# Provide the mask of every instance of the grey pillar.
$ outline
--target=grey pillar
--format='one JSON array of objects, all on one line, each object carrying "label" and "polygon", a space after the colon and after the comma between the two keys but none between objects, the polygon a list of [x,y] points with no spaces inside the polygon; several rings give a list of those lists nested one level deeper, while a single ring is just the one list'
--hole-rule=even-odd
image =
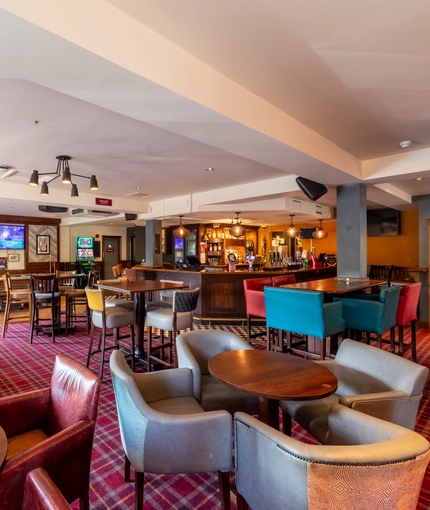
[{"label": "grey pillar", "polygon": [[162,220],[146,220],[146,233],[145,237],[146,243],[146,251],[145,264],[148,266],[162,266],[162,252],[161,247],[162,225]]},{"label": "grey pillar", "polygon": [[341,186],[337,188],[337,277],[359,278],[363,278],[367,277],[367,228],[366,195],[366,187],[362,184],[354,184]]},{"label": "grey pillar", "polygon": [[[417,201],[419,205],[419,226],[418,230],[419,238],[419,266],[424,268],[428,267],[428,224],[430,217],[430,196],[426,195],[426,196],[415,197],[414,201]],[[422,286],[420,297],[420,321],[428,322],[429,318],[428,273],[419,273],[419,275]]]}]

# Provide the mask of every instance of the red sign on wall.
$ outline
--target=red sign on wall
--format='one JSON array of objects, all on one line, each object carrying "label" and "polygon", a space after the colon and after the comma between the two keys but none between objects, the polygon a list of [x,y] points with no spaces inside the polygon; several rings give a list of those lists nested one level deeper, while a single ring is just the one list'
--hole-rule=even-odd
[{"label": "red sign on wall", "polygon": [[106,252],[111,253],[113,253],[115,251],[114,248],[108,248],[107,247]]},{"label": "red sign on wall", "polygon": [[112,206],[112,199],[101,198],[97,198],[96,196],[95,201],[96,205],[111,206]]}]

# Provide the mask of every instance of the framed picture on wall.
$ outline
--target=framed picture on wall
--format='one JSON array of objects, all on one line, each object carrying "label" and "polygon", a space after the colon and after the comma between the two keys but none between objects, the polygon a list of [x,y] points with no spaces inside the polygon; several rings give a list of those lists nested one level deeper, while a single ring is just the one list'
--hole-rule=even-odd
[{"label": "framed picture on wall", "polygon": [[5,257],[0,257],[0,270],[6,270],[7,268],[7,258]]},{"label": "framed picture on wall", "polygon": [[36,235],[36,254],[39,255],[49,255],[50,253],[50,236],[48,235]]}]

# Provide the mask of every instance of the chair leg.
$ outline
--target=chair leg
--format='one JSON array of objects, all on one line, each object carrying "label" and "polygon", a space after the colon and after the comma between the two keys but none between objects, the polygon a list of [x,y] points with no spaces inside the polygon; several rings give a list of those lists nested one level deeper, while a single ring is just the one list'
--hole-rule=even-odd
[{"label": "chair leg", "polygon": [[30,324],[31,322],[30,329],[30,343],[34,342],[33,341],[33,338],[35,321],[36,317],[35,316],[35,307],[34,298],[33,301],[31,309],[31,313]]},{"label": "chair leg", "polygon": [[[101,381],[103,381],[103,373],[105,357],[105,353],[106,335],[106,330],[105,325],[103,325],[102,332],[101,350],[100,369],[99,378],[100,376]],[[116,336],[117,334],[117,329],[115,332]]]},{"label": "chair leg", "polygon": [[[390,351],[391,353],[395,353],[395,327],[394,325],[391,329],[390,327]],[[399,341],[399,355],[400,353],[400,339]],[[400,331],[400,326],[399,329]],[[399,334],[400,336],[400,333]]]},{"label": "chair leg", "polygon": [[147,352],[147,371],[150,372],[151,372],[151,359],[152,339],[152,328],[150,325],[148,333]]},{"label": "chair leg", "polygon": [[56,315],[57,309],[55,304],[53,300],[52,299],[51,306],[51,334],[53,343],[55,343],[55,333],[56,319]]},{"label": "chair leg", "polygon": [[91,326],[91,334],[89,347],[88,352],[86,367],[88,368],[90,363],[90,357],[91,357],[93,342],[94,340],[95,328],[93,323]]},{"label": "chair leg", "polygon": [[140,472],[135,472],[135,510],[143,510],[144,500],[144,473]]},{"label": "chair leg", "polygon": [[326,355],[326,338],[322,338],[320,344],[320,359],[323,360],[325,359]]},{"label": "chair leg", "polygon": [[90,510],[89,499],[89,491],[87,491],[85,495],[79,498],[79,506],[80,510]]},{"label": "chair leg", "polygon": [[380,349],[382,349],[382,336],[381,334],[377,334],[377,339],[376,337],[377,343],[377,347]]},{"label": "chair leg", "polygon": [[131,366],[133,373],[135,370],[135,343],[134,324],[130,325],[131,339],[131,356],[132,354],[131,362]]},{"label": "chair leg", "polygon": [[127,483],[131,482],[130,471],[130,462],[127,456],[128,455],[125,455],[124,470],[124,481]]},{"label": "chair leg", "polygon": [[417,362],[416,340],[416,320],[413,320],[411,323],[411,340],[412,346],[411,344],[412,354],[412,358],[414,362]]},{"label": "chair leg", "polygon": [[292,419],[288,414],[283,411],[282,412],[282,417],[283,429],[283,433],[286,435],[291,436],[292,430]]},{"label": "chair leg", "polygon": [[238,493],[237,496],[237,510],[248,510],[249,508],[249,507],[246,501],[241,494]]},{"label": "chair leg", "polygon": [[251,342],[251,319],[249,314],[247,314],[247,341],[249,345]]},{"label": "chair leg", "polygon": [[218,477],[220,489],[221,509],[224,510],[230,510],[230,472],[224,472],[218,471]]}]

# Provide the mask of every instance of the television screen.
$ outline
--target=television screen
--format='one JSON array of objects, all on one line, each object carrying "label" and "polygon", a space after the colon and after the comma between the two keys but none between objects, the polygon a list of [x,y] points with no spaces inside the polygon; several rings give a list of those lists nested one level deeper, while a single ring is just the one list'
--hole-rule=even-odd
[{"label": "television screen", "polygon": [[77,251],[77,260],[81,261],[92,260],[94,259],[94,250],[89,248],[78,248]]},{"label": "television screen", "polygon": [[25,246],[25,227],[22,225],[0,225],[0,250],[23,250]]},{"label": "television screen", "polygon": [[389,208],[385,208],[381,209],[367,209],[367,235],[372,237],[377,236],[392,236],[399,235],[400,228],[399,227],[399,211]]},{"label": "television screen", "polygon": [[94,238],[92,237],[77,237],[77,248],[93,248],[94,246]]}]

